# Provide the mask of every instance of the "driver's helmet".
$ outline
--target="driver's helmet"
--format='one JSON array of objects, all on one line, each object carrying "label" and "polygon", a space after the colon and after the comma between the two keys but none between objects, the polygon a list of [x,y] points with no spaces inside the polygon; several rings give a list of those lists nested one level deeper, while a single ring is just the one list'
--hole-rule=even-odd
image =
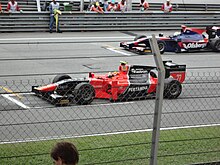
[{"label": "driver's helmet", "polygon": [[125,73],[127,73],[129,68],[130,67],[126,64],[129,64],[125,61],[120,61],[121,66],[120,64],[119,69],[119,71]]},{"label": "driver's helmet", "polygon": [[129,63],[125,61],[120,61],[121,66],[122,65],[125,65]]},{"label": "driver's helmet", "polygon": [[181,34],[180,32],[174,32],[173,36],[177,36]]}]

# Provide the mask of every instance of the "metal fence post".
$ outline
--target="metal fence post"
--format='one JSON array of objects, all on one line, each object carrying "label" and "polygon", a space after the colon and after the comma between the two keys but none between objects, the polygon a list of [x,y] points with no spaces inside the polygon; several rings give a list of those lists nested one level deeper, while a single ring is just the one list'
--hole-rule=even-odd
[{"label": "metal fence post", "polygon": [[38,13],[39,12],[41,12],[41,9],[40,0],[36,0],[37,6]]},{"label": "metal fence post", "polygon": [[163,94],[164,90],[164,86],[165,70],[161,56],[158,46],[157,41],[155,35],[152,35],[152,37],[150,40],[151,49],[154,56],[154,58],[156,65],[158,69],[158,80],[156,92],[155,110],[154,113],[153,130],[152,135],[151,154],[150,161],[150,165],[157,165],[158,146],[159,142],[160,127],[162,110]]},{"label": "metal fence post", "polygon": [[127,11],[132,11],[132,0],[126,0],[127,6]]},{"label": "metal fence post", "polygon": [[84,0],[80,0],[80,11],[81,13],[84,9]]}]

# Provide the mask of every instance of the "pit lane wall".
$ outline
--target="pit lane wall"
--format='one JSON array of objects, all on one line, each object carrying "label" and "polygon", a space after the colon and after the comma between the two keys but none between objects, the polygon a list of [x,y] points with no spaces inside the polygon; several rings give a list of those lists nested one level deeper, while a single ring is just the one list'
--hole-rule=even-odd
[{"label": "pit lane wall", "polygon": [[[197,27],[204,28],[210,25],[220,26],[220,12],[212,11],[205,11],[206,7],[204,5],[203,11],[178,11],[174,11],[169,14],[165,14],[160,11],[151,11],[143,12],[135,11],[122,13],[118,12],[112,13],[106,13],[101,15],[96,13],[90,12],[63,12],[59,19],[60,23],[60,28],[63,32],[72,31],[109,31],[118,30],[116,31],[125,30],[178,30],[182,24],[191,27]],[[40,13],[36,12],[23,12],[25,13],[0,14],[0,32],[45,32],[49,30],[49,12],[43,12]]]}]

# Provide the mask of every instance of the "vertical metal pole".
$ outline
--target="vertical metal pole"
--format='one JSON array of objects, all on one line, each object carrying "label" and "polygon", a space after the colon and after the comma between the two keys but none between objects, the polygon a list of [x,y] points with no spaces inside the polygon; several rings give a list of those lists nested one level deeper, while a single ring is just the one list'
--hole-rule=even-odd
[{"label": "vertical metal pole", "polygon": [[154,58],[156,65],[158,69],[158,79],[156,93],[155,109],[154,113],[153,130],[152,135],[151,154],[150,161],[150,165],[157,165],[157,159],[159,142],[160,128],[162,109],[164,87],[165,69],[158,46],[157,41],[154,34],[152,37],[150,40],[151,49],[154,56]]},{"label": "vertical metal pole", "polygon": [[80,11],[81,13],[84,9],[84,0],[80,0]]},{"label": "vertical metal pole", "polygon": [[38,13],[39,12],[41,12],[40,0],[36,0],[37,6]]},{"label": "vertical metal pole", "polygon": [[132,11],[132,0],[126,0],[127,6],[127,11]]}]

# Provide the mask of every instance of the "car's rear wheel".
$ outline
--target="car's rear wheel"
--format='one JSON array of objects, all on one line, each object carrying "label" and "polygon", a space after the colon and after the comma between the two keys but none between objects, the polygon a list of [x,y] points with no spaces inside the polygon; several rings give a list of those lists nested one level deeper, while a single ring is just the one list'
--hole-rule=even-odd
[{"label": "car's rear wheel", "polygon": [[175,49],[175,53],[181,53],[181,49],[178,44],[175,44],[174,51]]},{"label": "car's rear wheel", "polygon": [[90,104],[93,100],[95,96],[95,92],[94,88],[91,84],[87,83],[81,83],[77,85],[74,90],[74,93],[76,104],[83,105]]},{"label": "car's rear wheel", "polygon": [[167,83],[167,86],[165,90],[164,91],[164,97],[170,99],[175,99],[181,94],[182,90],[182,86],[180,82],[176,80],[172,80],[168,85]]},{"label": "car's rear wheel", "polygon": [[216,39],[218,40],[211,40],[210,45],[213,51],[220,52],[220,39]]},{"label": "car's rear wheel", "polygon": [[70,79],[72,78],[68,75],[58,75],[53,79],[52,83],[57,83],[55,82],[61,81],[66,79]]},{"label": "car's rear wheel", "polygon": [[134,39],[134,41],[138,41],[137,40],[142,38],[146,38],[146,36],[144,35],[137,35]]},{"label": "car's rear wheel", "polygon": [[166,44],[164,41],[160,40],[157,41],[160,53],[163,54],[165,52]]}]

